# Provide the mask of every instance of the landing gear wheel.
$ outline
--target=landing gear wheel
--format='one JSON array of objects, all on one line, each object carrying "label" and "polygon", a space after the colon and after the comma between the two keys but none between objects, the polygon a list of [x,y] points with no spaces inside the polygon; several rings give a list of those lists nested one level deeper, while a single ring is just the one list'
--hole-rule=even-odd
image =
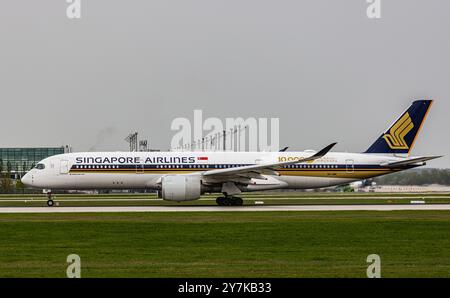
[{"label": "landing gear wheel", "polygon": [[243,204],[243,200],[241,198],[237,197],[233,197],[232,200],[232,205],[235,206],[242,206]]},{"label": "landing gear wheel", "polygon": [[52,197],[52,193],[53,192],[49,191],[47,193],[47,198],[48,198],[47,202],[47,206],[51,207],[55,205]]},{"label": "landing gear wheel", "polygon": [[230,197],[226,196],[228,197],[220,197],[216,199],[216,203],[220,206],[241,206],[243,205],[243,201],[241,198],[237,197]]},{"label": "landing gear wheel", "polygon": [[229,197],[225,197],[225,198],[224,202],[225,206],[231,206],[233,205],[233,201],[232,198]]},{"label": "landing gear wheel", "polygon": [[216,199],[216,203],[220,206],[225,206],[225,198],[223,197],[219,197]]}]

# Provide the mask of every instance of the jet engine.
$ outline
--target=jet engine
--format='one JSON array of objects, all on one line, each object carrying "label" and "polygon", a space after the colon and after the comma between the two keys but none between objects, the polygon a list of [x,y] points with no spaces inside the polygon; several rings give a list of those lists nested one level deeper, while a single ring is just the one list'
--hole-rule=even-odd
[{"label": "jet engine", "polygon": [[162,177],[161,182],[162,198],[166,200],[173,201],[187,201],[199,199],[201,195],[201,177],[194,175],[169,175]]}]

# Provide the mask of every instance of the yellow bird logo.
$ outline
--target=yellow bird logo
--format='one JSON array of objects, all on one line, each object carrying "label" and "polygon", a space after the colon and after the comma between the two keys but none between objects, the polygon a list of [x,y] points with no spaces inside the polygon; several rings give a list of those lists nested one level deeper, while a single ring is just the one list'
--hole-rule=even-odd
[{"label": "yellow bird logo", "polygon": [[392,149],[410,149],[404,138],[414,127],[414,125],[408,112],[406,112],[391,128],[388,133],[384,134],[383,138],[384,138],[388,145]]}]

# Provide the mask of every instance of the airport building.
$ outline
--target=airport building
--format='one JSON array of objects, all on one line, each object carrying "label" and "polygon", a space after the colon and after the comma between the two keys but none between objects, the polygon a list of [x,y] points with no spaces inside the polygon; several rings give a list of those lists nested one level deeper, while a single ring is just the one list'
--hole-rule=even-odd
[{"label": "airport building", "polygon": [[37,164],[41,160],[53,155],[62,154],[70,151],[68,146],[63,146],[59,147],[50,147],[28,148],[0,148],[0,172],[5,173],[10,173],[12,178],[17,178],[23,175]]}]

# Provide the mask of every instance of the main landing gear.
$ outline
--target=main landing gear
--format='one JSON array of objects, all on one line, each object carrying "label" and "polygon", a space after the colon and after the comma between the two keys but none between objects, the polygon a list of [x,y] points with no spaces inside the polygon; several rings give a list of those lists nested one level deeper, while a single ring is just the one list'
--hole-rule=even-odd
[{"label": "main landing gear", "polygon": [[47,206],[51,207],[54,206],[54,202],[52,196],[52,192],[50,191],[48,192],[47,193],[47,198],[48,198],[47,202]]},{"label": "main landing gear", "polygon": [[241,206],[243,205],[243,201],[241,198],[237,197],[230,196],[226,196],[224,197],[220,197],[216,199],[216,203],[220,206]]}]

